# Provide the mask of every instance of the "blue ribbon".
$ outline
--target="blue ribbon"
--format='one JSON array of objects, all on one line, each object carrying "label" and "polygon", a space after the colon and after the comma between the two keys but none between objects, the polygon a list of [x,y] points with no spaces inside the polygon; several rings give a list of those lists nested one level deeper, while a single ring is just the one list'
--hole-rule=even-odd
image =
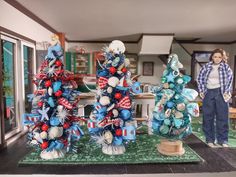
[{"label": "blue ribbon", "polygon": [[52,151],[54,149],[59,150],[63,148],[64,146],[64,144],[57,140],[56,141],[52,141],[49,146],[46,150],[47,151]]}]

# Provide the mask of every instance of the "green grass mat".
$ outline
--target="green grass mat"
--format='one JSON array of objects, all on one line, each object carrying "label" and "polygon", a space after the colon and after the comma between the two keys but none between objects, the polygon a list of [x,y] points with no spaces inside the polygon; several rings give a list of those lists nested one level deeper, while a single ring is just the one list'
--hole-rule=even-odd
[{"label": "green grass mat", "polygon": [[[193,118],[192,121],[192,128],[193,134],[197,136],[198,138],[204,142],[205,142],[205,138],[204,134],[202,130],[202,117],[198,117],[200,118]],[[228,141],[229,147],[236,147],[236,130],[232,129],[232,127],[230,126],[228,138]]]},{"label": "green grass mat", "polygon": [[125,154],[116,156],[111,156],[103,154],[100,147],[96,146],[93,142],[89,143],[89,137],[87,136],[83,137],[79,143],[79,154],[67,154],[64,158],[52,160],[45,160],[41,159],[38,152],[32,152],[26,155],[23,159],[19,161],[19,164],[129,164],[152,163],[186,163],[199,162],[203,160],[198,154],[185,144],[184,147],[186,151],[184,155],[180,156],[164,156],[157,152],[156,148],[156,144],[159,143],[159,137],[151,135],[143,134],[137,136],[137,139],[135,143],[131,143],[127,146]]}]

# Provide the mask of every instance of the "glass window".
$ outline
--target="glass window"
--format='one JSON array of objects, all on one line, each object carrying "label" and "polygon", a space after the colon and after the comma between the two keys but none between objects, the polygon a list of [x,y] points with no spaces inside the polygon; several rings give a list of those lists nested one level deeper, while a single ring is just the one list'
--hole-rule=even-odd
[{"label": "glass window", "polygon": [[17,123],[15,113],[15,96],[14,69],[14,52],[15,44],[6,40],[1,40],[2,45],[2,64],[3,84],[3,93],[4,113],[4,120],[5,134],[17,128]]}]

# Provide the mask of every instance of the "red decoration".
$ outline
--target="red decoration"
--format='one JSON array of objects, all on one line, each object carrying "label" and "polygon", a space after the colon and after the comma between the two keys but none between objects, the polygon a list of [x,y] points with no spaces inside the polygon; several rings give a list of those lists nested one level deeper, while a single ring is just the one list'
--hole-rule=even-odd
[{"label": "red decoration", "polygon": [[63,73],[64,71],[65,70],[61,69],[59,71],[58,69],[55,73],[57,74],[55,75],[59,75]]},{"label": "red decoration", "polygon": [[123,85],[124,87],[128,87],[127,81],[125,80],[124,79]]},{"label": "red decoration", "polygon": [[55,63],[55,65],[59,67],[60,66],[62,65],[62,62],[59,60],[58,59]]},{"label": "red decoration", "polygon": [[42,149],[46,149],[48,146],[48,141],[47,143],[46,141],[42,143],[41,146]]},{"label": "red decoration", "polygon": [[56,91],[54,94],[56,95],[54,96],[60,97],[62,95],[62,91],[60,90]]},{"label": "red decoration", "polygon": [[38,106],[41,107],[43,106],[43,102],[41,100],[39,103],[38,101]]},{"label": "red decoration", "polygon": [[67,100],[64,98],[59,98],[58,101],[58,103],[64,106],[68,109],[71,110],[73,107],[71,103]]},{"label": "red decoration", "polygon": [[49,80],[45,81],[45,85],[46,87],[50,87],[52,83],[50,82],[52,81]]},{"label": "red decoration", "polygon": [[127,70],[126,68],[122,68],[122,70],[121,70],[124,74],[125,72],[126,74]]},{"label": "red decoration", "polygon": [[118,136],[122,136],[122,129],[116,129],[115,132],[116,135]]},{"label": "red decoration", "polygon": [[116,99],[120,99],[122,97],[121,93],[116,93],[115,96]]},{"label": "red decoration", "polygon": [[111,74],[114,74],[116,72],[116,68],[114,67],[110,67],[109,70]]},{"label": "red decoration", "polygon": [[67,122],[66,121],[63,125],[64,130],[65,129],[68,129],[70,126],[71,125]]},{"label": "red decoration", "polygon": [[117,105],[118,107],[126,109],[130,109],[131,107],[131,101],[129,97],[130,96],[125,96],[125,97],[121,99]]},{"label": "red decoration", "polygon": [[43,124],[41,128],[43,131],[47,131],[49,127],[47,124]]},{"label": "red decoration", "polygon": [[108,112],[108,114],[106,115],[111,116],[114,114],[111,112],[112,111]]},{"label": "red decoration", "polygon": [[105,88],[108,82],[108,79],[104,77],[99,77],[98,82],[98,84],[101,89]]}]

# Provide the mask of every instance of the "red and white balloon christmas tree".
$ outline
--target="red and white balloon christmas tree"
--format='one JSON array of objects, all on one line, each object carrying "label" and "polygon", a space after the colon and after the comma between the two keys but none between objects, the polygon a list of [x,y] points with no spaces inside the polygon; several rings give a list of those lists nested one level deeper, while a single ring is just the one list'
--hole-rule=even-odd
[{"label": "red and white balloon christmas tree", "polygon": [[63,69],[63,50],[61,47],[57,36],[53,34],[52,41],[52,45],[48,48],[48,52],[43,63],[40,67],[40,71],[36,76],[34,82],[37,88],[36,91],[28,96],[32,103],[32,109],[30,114],[24,114],[24,122],[28,129],[29,130],[28,135],[29,144],[41,149],[41,158],[46,159],[51,159],[63,157],[66,151],[77,151],[76,143],[84,133],[80,128],[78,123],[81,119],[78,115],[78,109],[77,105],[79,100],[79,92],[76,91],[77,85],[73,78],[74,78],[73,74]]},{"label": "red and white balloon christmas tree", "polygon": [[115,40],[105,50],[104,54],[106,61],[101,65],[102,69],[97,71],[98,89],[97,101],[94,105],[94,109],[91,114],[88,123],[88,128],[90,133],[95,140],[98,144],[102,145],[102,149],[103,153],[111,155],[116,155],[125,153],[125,146],[126,142],[135,140],[135,128],[132,117],[132,102],[130,94],[134,91],[141,91],[138,89],[134,89],[132,81],[130,79],[130,73],[127,69],[129,62],[125,57],[124,52],[125,52],[125,48],[124,44],[120,41]]}]

